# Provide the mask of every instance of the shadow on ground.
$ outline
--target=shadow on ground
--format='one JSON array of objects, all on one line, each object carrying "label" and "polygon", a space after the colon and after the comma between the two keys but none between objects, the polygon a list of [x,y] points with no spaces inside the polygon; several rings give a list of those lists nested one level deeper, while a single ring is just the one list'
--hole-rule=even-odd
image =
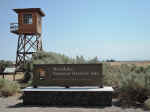
[{"label": "shadow on ground", "polygon": [[81,106],[67,105],[24,105],[23,103],[19,103],[15,105],[8,106],[8,108],[24,108],[28,107],[26,108],[31,107],[42,107],[40,108],[44,107],[48,107],[61,108],[101,108],[102,109],[106,107],[107,106]]}]

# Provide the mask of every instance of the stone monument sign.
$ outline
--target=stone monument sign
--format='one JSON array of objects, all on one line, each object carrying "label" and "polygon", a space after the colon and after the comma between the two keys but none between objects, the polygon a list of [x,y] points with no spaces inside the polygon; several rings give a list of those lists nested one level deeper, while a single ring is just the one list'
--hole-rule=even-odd
[{"label": "stone monument sign", "polygon": [[36,64],[35,66],[34,64],[33,79],[33,83],[34,87],[39,86],[63,86],[67,87],[72,86],[97,86],[101,87],[103,86],[102,82],[103,78],[102,69],[102,64]]}]

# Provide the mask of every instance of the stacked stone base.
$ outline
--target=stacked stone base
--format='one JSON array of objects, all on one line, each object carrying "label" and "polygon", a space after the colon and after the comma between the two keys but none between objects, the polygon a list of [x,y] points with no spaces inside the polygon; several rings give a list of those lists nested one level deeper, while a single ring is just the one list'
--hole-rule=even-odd
[{"label": "stacked stone base", "polygon": [[43,105],[60,106],[111,106],[112,104],[112,92],[110,91],[44,91],[40,90],[42,91],[24,91],[23,94],[23,104],[28,105]]}]

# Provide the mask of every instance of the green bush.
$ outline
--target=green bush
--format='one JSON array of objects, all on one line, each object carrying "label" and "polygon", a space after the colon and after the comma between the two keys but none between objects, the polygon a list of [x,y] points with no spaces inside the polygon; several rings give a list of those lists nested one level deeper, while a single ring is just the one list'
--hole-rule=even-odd
[{"label": "green bush", "polygon": [[104,85],[106,85],[113,86],[113,87],[115,90],[115,96],[117,95],[121,102],[121,103],[126,104],[132,105],[130,104],[144,103],[145,100],[149,97],[150,93],[150,67],[138,67],[134,65],[126,65],[124,64],[120,66],[112,66],[108,64],[104,64],[103,68],[104,80]]},{"label": "green bush", "polygon": [[32,60],[32,64],[76,64],[91,63],[99,63],[99,61],[97,57],[92,58],[94,59],[87,60],[82,56],[76,56],[76,58],[71,58],[62,54],[51,52],[46,52],[40,51],[38,52],[34,54],[33,53]]},{"label": "green bush", "polygon": [[32,66],[31,62],[29,62],[25,64],[24,67],[24,71],[25,69],[23,80],[21,80],[21,82],[26,83],[30,80],[32,79]]},{"label": "green bush", "polygon": [[122,69],[121,71],[120,67],[116,66],[112,66],[109,64],[103,64],[103,75],[104,77],[103,81],[104,85],[106,85],[111,86],[115,89],[119,87],[120,79],[121,76],[119,75],[122,73]]},{"label": "green bush", "polygon": [[0,79],[0,91],[1,95],[6,97],[11,96],[17,93],[18,91],[19,93],[20,88],[19,84],[16,82],[3,79]]},{"label": "green bush", "polygon": [[148,79],[145,77],[148,77],[147,74],[142,73],[138,74],[134,73],[136,72],[133,72],[129,73],[129,74],[125,76],[123,73],[120,80],[120,85],[119,89],[120,93],[119,91],[120,100],[129,104],[144,103],[145,100],[147,99],[150,92],[150,84],[149,86],[146,80]]},{"label": "green bush", "polygon": [[0,78],[0,89],[4,86],[6,81],[4,79]]},{"label": "green bush", "polygon": [[64,55],[52,52],[46,52],[40,51],[38,52],[34,54],[33,53],[32,60],[32,64],[62,64],[67,63],[65,64],[74,63],[74,59],[72,59]]},{"label": "green bush", "polygon": [[148,99],[144,102],[145,107],[150,110],[150,98]]}]

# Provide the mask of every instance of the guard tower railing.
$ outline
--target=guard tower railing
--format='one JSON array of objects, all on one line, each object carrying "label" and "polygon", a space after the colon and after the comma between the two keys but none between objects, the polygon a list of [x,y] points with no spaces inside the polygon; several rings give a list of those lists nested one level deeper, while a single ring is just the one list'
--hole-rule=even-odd
[{"label": "guard tower railing", "polygon": [[10,23],[10,32],[15,33],[17,33],[19,28],[19,24],[17,23]]}]

